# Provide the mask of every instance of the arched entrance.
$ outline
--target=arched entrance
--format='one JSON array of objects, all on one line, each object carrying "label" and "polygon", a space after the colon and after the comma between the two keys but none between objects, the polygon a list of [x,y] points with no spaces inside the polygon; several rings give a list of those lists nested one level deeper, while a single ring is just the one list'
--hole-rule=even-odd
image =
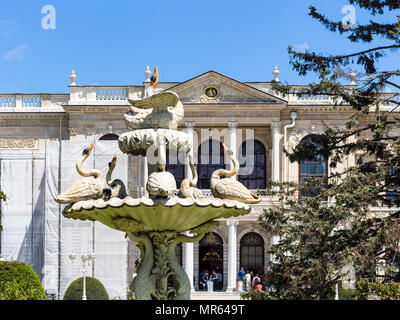
[{"label": "arched entrance", "polygon": [[240,266],[243,266],[246,271],[248,270],[253,272],[255,274],[259,274],[263,273],[264,269],[264,241],[262,237],[258,234],[254,232],[249,232],[243,236],[240,242]]},{"label": "arched entrance", "polygon": [[201,277],[201,273],[206,270],[210,276],[214,269],[217,273],[220,272],[223,276],[223,241],[221,237],[216,233],[210,232],[205,235],[199,243],[199,280]]}]

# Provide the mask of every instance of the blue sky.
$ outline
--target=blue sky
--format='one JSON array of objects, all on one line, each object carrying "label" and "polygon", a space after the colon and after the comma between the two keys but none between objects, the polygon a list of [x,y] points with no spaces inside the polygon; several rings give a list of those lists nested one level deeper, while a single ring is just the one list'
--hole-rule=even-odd
[{"label": "blue sky", "polygon": [[[340,20],[346,15],[340,11],[348,2],[344,0],[297,0],[277,1],[255,0],[244,1],[230,0],[203,1],[159,0],[145,1],[127,0],[99,1],[87,0],[1,0],[0,5],[0,93],[67,93],[71,69],[75,69],[78,76],[77,85],[118,85],[141,84],[145,77],[143,72],[148,64],[152,70],[156,64],[160,71],[161,81],[184,81],[211,69],[241,81],[270,81],[273,77],[271,73],[276,64],[281,72],[280,80],[295,84],[307,83],[315,79],[313,75],[299,77],[289,64],[287,48],[290,43],[298,48],[309,48],[318,52],[331,53],[343,53],[365,48],[364,44],[352,44],[345,38],[330,32],[307,15],[310,3],[331,17]],[[42,8],[46,5],[53,5],[56,10],[56,30],[46,30],[42,29]],[[385,69],[398,67],[399,54],[395,53],[382,60],[380,67]],[[356,8],[356,21],[365,22],[368,18],[366,13]],[[382,21],[390,21],[398,12],[378,18]]]}]

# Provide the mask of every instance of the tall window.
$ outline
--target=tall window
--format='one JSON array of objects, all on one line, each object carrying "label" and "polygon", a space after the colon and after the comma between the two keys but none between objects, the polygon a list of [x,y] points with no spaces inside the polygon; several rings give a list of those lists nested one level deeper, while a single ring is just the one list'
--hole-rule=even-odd
[{"label": "tall window", "polygon": [[[261,142],[257,140],[252,141],[248,141],[249,144],[253,143],[254,149],[252,150],[248,150],[246,141],[242,143],[241,150],[240,167],[253,167],[251,174],[241,175],[238,176],[238,180],[245,186],[249,189],[266,189],[266,150],[264,146]],[[254,152],[254,157],[250,157],[250,152]],[[254,158],[254,163],[248,162]]]},{"label": "tall window", "polygon": [[243,266],[245,270],[252,271],[259,274],[264,271],[264,242],[262,237],[258,234],[254,232],[246,233],[242,238],[240,242],[240,266]]},{"label": "tall window", "polygon": [[[323,155],[317,151],[322,150],[322,143],[318,135],[309,135],[302,139],[301,143],[305,145],[310,147],[310,150],[315,150],[316,152],[308,155],[308,159],[300,162],[299,167],[299,180],[302,184],[307,178],[311,177],[322,178],[326,178],[328,173],[327,170],[327,161]],[[319,195],[319,189],[308,191],[310,190],[301,190],[300,196],[306,196],[311,197]]]},{"label": "tall window", "polygon": [[176,155],[171,156],[168,154],[167,156],[166,171],[170,172],[175,178],[177,186],[177,188],[180,188],[181,183],[185,177],[184,166],[185,165],[181,163],[179,159],[179,155],[175,154]]},{"label": "tall window", "polygon": [[[216,140],[209,140],[201,144],[198,151],[198,164],[197,168],[198,174],[198,187],[201,189],[210,189],[210,178],[212,173],[216,170],[221,168],[225,168],[224,163],[224,152],[222,146],[220,142]],[[213,151],[216,153],[213,155]],[[206,149],[208,145],[208,150]]]}]

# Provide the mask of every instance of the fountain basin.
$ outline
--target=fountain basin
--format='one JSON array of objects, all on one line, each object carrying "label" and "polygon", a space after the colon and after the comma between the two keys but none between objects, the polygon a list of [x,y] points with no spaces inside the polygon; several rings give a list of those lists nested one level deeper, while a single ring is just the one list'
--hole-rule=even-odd
[{"label": "fountain basin", "polygon": [[82,201],[68,205],[63,211],[63,215],[68,218],[84,220],[98,221],[114,229],[126,232],[134,232],[132,233],[155,231],[167,231],[184,232],[195,228],[213,220],[221,218],[226,218],[244,215],[250,212],[250,207],[246,204],[233,200],[211,198],[195,199],[185,199],[174,196],[168,199],[142,197],[137,199],[128,196],[124,199],[115,198],[105,201],[103,199]]}]

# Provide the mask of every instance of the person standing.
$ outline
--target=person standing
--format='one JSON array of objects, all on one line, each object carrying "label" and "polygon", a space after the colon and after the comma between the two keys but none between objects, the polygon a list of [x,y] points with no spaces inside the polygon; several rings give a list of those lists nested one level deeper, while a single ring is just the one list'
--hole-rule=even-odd
[{"label": "person standing", "polygon": [[245,274],[244,267],[241,267],[238,273],[238,279],[241,284],[242,284],[242,288],[237,288],[241,291],[244,291],[244,284],[245,286],[244,280]]},{"label": "person standing", "polygon": [[245,276],[246,290],[246,291],[250,291],[251,285],[251,276],[248,270],[247,271]]},{"label": "person standing", "polygon": [[252,288],[256,289],[257,285],[260,284],[260,279],[258,275],[257,273],[253,279],[252,284]]},{"label": "person standing", "polygon": [[[211,275],[210,276],[208,285],[211,287],[212,285],[211,291],[215,291],[216,289],[216,283],[218,278],[217,274],[215,270],[213,270]],[[211,280],[211,284],[210,282]]]},{"label": "person standing", "polygon": [[217,275],[216,286],[216,290],[221,291],[223,286],[222,277],[222,275],[220,271],[218,269]]}]

